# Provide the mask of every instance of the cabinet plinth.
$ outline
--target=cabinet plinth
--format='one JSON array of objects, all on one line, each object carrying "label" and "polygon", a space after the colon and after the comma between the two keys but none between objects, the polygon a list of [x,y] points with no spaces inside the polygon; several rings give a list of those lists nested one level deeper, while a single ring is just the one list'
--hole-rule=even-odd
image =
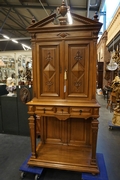
[{"label": "cabinet plinth", "polygon": [[[31,157],[28,162],[28,165],[52,168],[85,172],[100,173],[97,165],[96,156],[97,137],[98,129],[99,105],[96,101],[96,47],[98,33],[101,27],[101,23],[72,13],[73,23],[72,25],[66,24],[62,25],[58,24],[53,24],[57,14],[54,14],[28,27],[28,31],[30,32],[32,39],[33,77],[33,94],[34,98],[29,102],[27,103],[28,107],[30,133],[31,141]],[[40,142],[36,143],[36,116],[39,116],[40,129],[41,137]]]},{"label": "cabinet plinth", "polygon": [[29,165],[36,166],[54,168],[66,170],[76,171],[85,172],[96,173],[100,173],[96,164],[92,165],[91,162],[91,149],[86,147],[77,148],[69,146],[64,145],[44,144],[46,145],[41,146],[39,150],[37,152],[37,159],[35,159],[31,158],[28,163]]}]

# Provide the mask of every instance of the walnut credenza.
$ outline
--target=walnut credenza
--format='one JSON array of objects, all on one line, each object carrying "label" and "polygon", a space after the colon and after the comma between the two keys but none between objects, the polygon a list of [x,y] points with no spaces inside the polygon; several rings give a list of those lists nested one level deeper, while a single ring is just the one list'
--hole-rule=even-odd
[{"label": "walnut credenza", "polygon": [[[72,26],[65,21],[62,25],[56,21],[57,17],[55,13],[45,19],[31,25],[28,29],[31,35],[33,66],[33,98],[28,104],[27,102],[28,108],[30,133],[32,154],[28,164],[32,166],[36,166],[61,169],[95,173],[99,173],[96,158],[97,135],[98,129],[99,105],[96,100],[96,64],[97,60],[96,47],[98,35],[101,25],[98,21],[92,20],[72,13],[73,22]],[[41,138],[40,142],[36,141],[36,116],[40,117]]]}]

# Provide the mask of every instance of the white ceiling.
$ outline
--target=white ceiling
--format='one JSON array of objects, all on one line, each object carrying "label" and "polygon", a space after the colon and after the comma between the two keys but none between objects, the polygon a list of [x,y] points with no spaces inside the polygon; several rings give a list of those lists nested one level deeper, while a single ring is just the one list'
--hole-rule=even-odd
[{"label": "white ceiling", "polygon": [[[14,43],[3,38],[3,34],[4,34],[19,41],[20,42],[25,43],[30,46],[30,36],[26,29],[30,24],[31,24],[33,16],[35,18],[36,22],[48,16],[52,13],[56,11],[56,8],[61,6],[62,2],[62,0],[0,0],[0,49],[1,51],[10,50],[16,50],[22,49],[22,48],[20,44],[14,45]],[[94,15],[95,11],[97,11],[99,16],[99,13],[105,0],[65,0],[66,5],[70,6],[70,11],[75,13],[92,19]]]}]

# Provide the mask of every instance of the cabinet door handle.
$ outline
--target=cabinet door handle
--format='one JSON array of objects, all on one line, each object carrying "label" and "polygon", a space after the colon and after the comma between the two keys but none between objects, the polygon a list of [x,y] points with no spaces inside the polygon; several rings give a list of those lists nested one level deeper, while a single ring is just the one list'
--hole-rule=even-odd
[{"label": "cabinet door handle", "polygon": [[64,80],[67,80],[67,70],[65,70],[64,75]]},{"label": "cabinet door handle", "polygon": [[64,73],[64,94],[66,91],[66,86],[67,74],[67,70],[65,70]]},{"label": "cabinet door handle", "polygon": [[82,110],[80,110],[80,116],[82,114]]}]

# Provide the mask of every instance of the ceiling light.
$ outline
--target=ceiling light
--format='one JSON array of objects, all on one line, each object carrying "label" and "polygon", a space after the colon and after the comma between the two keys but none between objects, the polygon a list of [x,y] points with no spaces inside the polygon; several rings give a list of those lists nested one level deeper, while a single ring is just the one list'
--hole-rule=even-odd
[{"label": "ceiling light", "polygon": [[32,48],[24,44],[21,44],[24,50],[30,50]]},{"label": "ceiling light", "polygon": [[10,39],[8,36],[4,35],[3,36],[4,38],[9,39]]},{"label": "ceiling light", "polygon": [[18,41],[12,39],[12,40],[14,43],[18,43]]},{"label": "ceiling light", "polygon": [[68,8],[67,15],[69,24],[72,24],[73,23],[71,14],[69,9]]}]

